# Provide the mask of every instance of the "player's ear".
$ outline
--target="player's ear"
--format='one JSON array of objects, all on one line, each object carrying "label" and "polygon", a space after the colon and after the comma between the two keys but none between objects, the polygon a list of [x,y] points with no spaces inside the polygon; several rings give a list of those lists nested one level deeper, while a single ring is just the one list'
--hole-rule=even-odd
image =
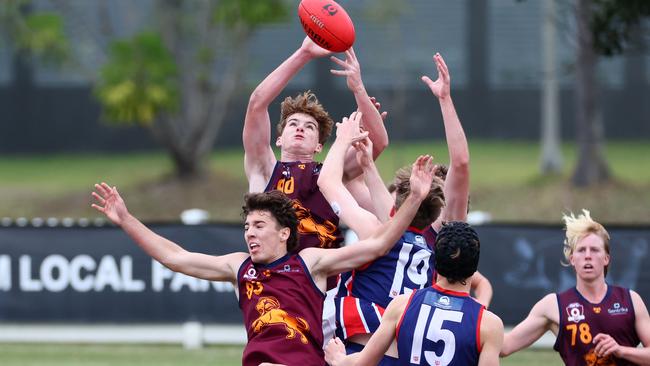
[{"label": "player's ear", "polygon": [[322,151],[323,145],[320,143],[318,143],[316,147],[314,152],[316,153],[320,153]]},{"label": "player's ear", "polygon": [[287,241],[291,233],[291,232],[290,228],[286,227],[284,227],[280,229],[279,234],[282,241]]},{"label": "player's ear", "polygon": [[281,136],[278,136],[276,140],[276,143],[275,144],[277,147],[281,147],[282,143],[281,142]]}]

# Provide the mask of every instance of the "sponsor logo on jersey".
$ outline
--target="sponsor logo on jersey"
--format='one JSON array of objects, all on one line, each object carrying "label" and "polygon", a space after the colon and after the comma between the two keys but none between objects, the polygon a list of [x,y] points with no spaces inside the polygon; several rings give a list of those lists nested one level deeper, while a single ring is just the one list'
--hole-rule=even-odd
[{"label": "sponsor logo on jersey", "polygon": [[463,299],[461,298],[452,297],[439,293],[428,292],[425,296],[423,303],[433,306],[437,308],[448,310],[452,310],[461,311],[463,304]]},{"label": "sponsor logo on jersey", "polygon": [[292,268],[289,264],[285,264],[282,269],[280,269],[276,270],[277,273],[281,273],[296,272],[294,273],[300,272],[300,269],[298,268]]},{"label": "sponsor logo on jersey", "polygon": [[566,308],[567,313],[568,317],[568,321],[574,322],[577,323],[585,319],[584,310],[584,306],[579,303],[570,303]]},{"label": "sponsor logo on jersey", "polygon": [[623,315],[628,313],[628,308],[626,307],[622,307],[620,303],[616,302],[617,303],[614,303],[612,307],[607,310],[610,315]]},{"label": "sponsor logo on jersey", "polygon": [[424,237],[420,235],[416,235],[414,239],[415,240],[415,244],[417,244],[421,246],[426,246],[426,241]]},{"label": "sponsor logo on jersey", "polygon": [[599,307],[593,307],[593,309],[594,313],[599,314],[600,314],[601,310],[601,307],[597,306]]}]

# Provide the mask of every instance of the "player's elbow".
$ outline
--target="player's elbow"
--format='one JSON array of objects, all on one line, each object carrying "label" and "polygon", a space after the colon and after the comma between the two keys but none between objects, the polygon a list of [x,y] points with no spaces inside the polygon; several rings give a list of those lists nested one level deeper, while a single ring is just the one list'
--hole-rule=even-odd
[{"label": "player's elbow", "polygon": [[268,102],[266,102],[266,98],[264,98],[263,93],[256,89],[251,95],[249,99],[247,110],[250,112],[253,111],[266,109],[268,106]]},{"label": "player's elbow", "polygon": [[330,179],[329,180],[325,174],[324,176],[322,170],[317,180],[317,184],[322,193],[325,194],[325,193],[329,188],[328,182]]},{"label": "player's elbow", "polygon": [[462,154],[458,154],[457,156],[453,156],[451,163],[451,165],[454,169],[454,171],[461,172],[469,172],[470,164],[470,162],[469,153],[464,153]]}]

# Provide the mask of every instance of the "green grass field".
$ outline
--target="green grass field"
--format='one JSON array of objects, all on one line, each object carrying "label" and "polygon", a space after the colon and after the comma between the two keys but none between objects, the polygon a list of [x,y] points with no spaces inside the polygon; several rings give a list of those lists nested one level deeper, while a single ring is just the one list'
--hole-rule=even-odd
[{"label": "green grass field", "polygon": [[[172,179],[172,165],[164,152],[114,155],[0,156],[0,217],[96,217],[97,213],[90,209],[90,191],[94,182],[103,181],[118,186],[131,211],[144,221],[177,221],[181,211],[188,208],[201,208],[209,211],[213,221],[239,222],[242,195],[248,189],[243,169],[243,150],[239,149],[216,150],[210,158],[208,173],[201,179],[183,182]],[[609,183],[587,189],[576,189],[570,185],[569,180],[575,161],[575,148],[568,144],[563,146],[564,167],[562,174],[555,176],[541,176],[539,172],[539,147],[536,143],[470,141],[471,161],[471,209],[491,212],[494,221],[559,223],[562,211],[590,208],[594,217],[605,223],[647,223],[650,216],[650,145],[647,141],[614,142],[607,144],[605,151],[614,179]],[[379,169],[387,182],[396,169],[413,161],[418,154],[432,153],[439,162],[448,162],[446,145],[441,142],[425,143],[392,143],[378,160]],[[321,160],[326,156],[322,154],[317,158]]]},{"label": "green grass field", "polygon": [[[6,366],[110,366],[114,365],[129,366],[170,366],[175,365],[210,366],[230,366],[241,365],[241,359],[242,347],[226,346],[213,346],[198,350],[186,351],[179,346],[141,345],[64,345],[42,344],[0,344],[1,365]],[[502,360],[501,365],[551,366],[562,365],[559,355],[551,350],[530,349],[522,351]]]}]

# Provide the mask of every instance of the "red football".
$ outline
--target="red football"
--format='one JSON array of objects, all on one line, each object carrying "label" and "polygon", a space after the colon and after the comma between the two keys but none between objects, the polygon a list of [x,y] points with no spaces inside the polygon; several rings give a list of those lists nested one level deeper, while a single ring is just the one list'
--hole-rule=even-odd
[{"label": "red football", "polygon": [[298,14],[302,25],[306,34],[318,45],[330,51],[337,52],[342,52],[348,49],[353,45],[355,38],[355,32],[353,23],[351,19],[344,9],[337,2],[330,0],[302,0],[299,5],[298,10]]}]

